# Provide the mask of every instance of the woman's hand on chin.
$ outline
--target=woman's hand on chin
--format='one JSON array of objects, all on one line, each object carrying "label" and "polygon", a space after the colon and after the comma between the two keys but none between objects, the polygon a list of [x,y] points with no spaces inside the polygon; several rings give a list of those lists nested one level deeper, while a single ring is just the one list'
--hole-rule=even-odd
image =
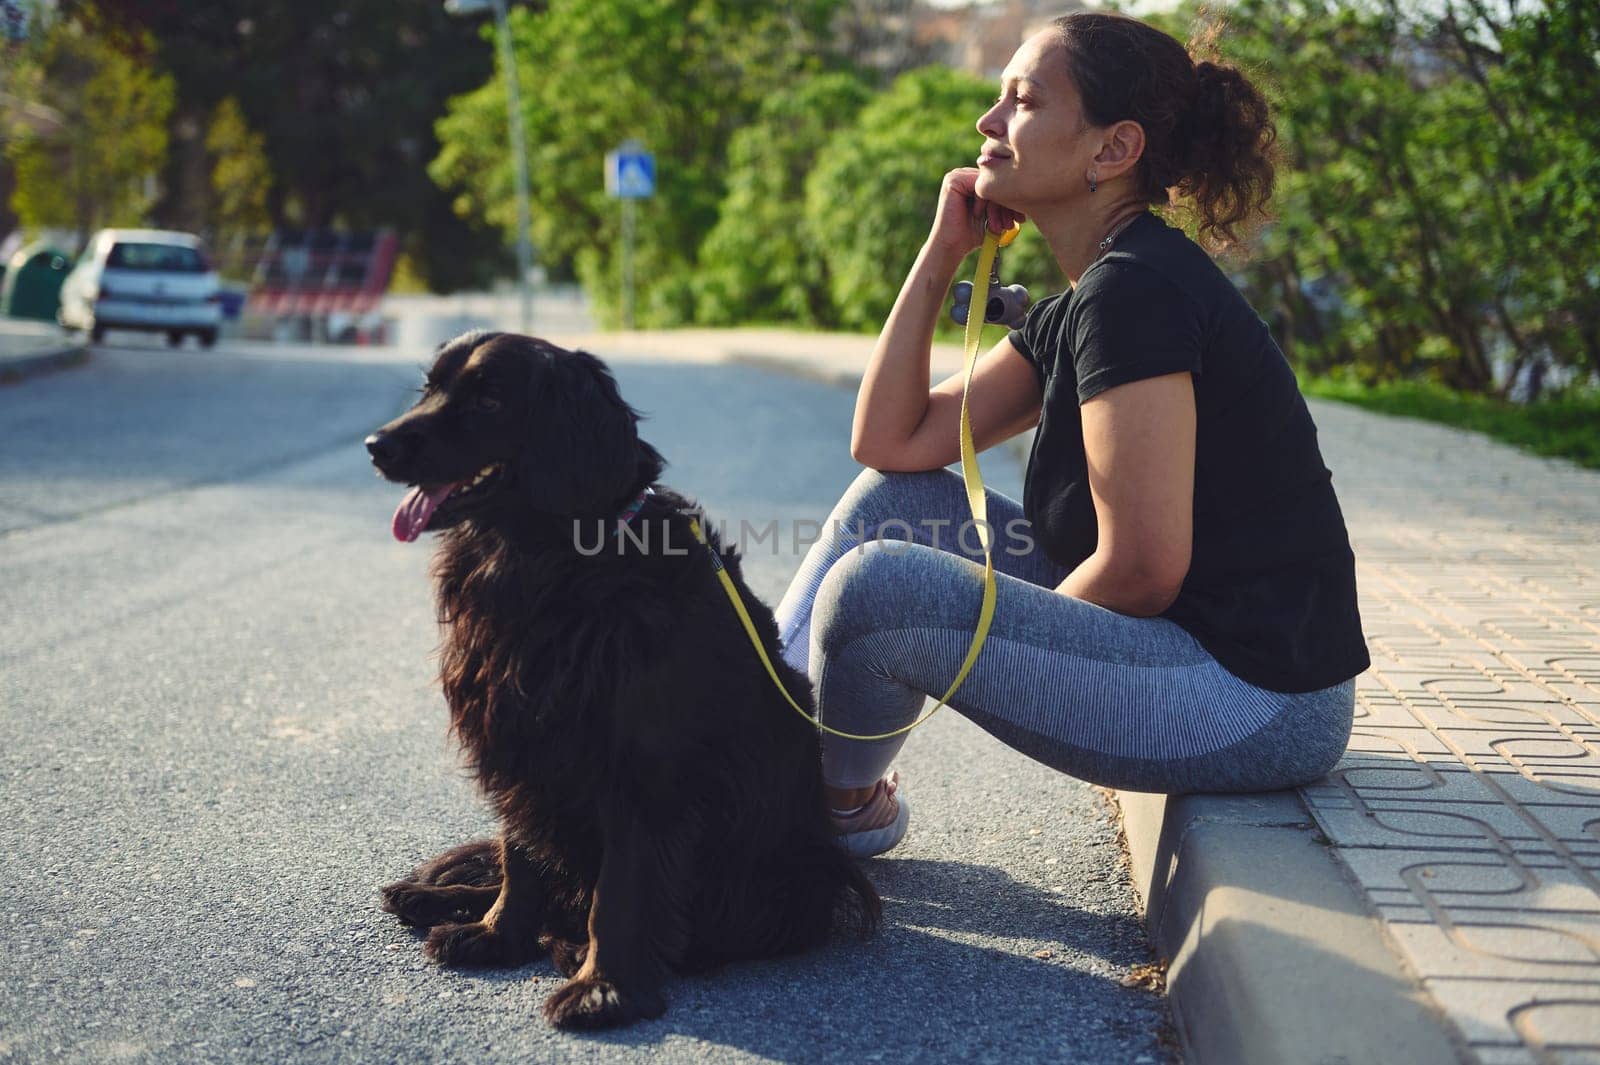
[{"label": "woman's hand on chin", "polygon": [[938,207],[928,243],[943,252],[960,258],[981,245],[985,230],[999,234],[1026,220],[1022,213],[976,196],[975,187],[980,171],[975,167],[963,167],[948,172],[943,179]]}]

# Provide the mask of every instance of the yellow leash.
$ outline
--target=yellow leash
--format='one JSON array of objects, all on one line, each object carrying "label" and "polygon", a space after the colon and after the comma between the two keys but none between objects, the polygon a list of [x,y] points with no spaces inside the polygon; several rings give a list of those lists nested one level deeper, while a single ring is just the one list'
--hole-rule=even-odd
[{"label": "yellow leash", "polygon": [[[855,735],[822,724],[819,713],[815,719],[797,704],[783,686],[733,582],[716,551],[710,551],[714,569],[770,677],[792,707],[816,727],[832,735],[857,740],[880,740],[900,735],[927,722],[946,703],[963,682],[975,662],[988,635],[994,610],[996,594],[991,553],[991,531],[987,518],[986,500],[970,425],[967,400],[981,336],[989,275],[998,249],[1010,243],[1018,231],[1016,226],[1005,234],[995,235],[987,230],[979,255],[971,300],[965,325],[965,376],[960,419],[960,445],[963,474],[969,505],[983,547],[985,558],[983,599],[974,637],[954,682],[931,711],[905,727],[877,735]],[[691,531],[704,544],[709,546],[697,520],[690,516]]]}]

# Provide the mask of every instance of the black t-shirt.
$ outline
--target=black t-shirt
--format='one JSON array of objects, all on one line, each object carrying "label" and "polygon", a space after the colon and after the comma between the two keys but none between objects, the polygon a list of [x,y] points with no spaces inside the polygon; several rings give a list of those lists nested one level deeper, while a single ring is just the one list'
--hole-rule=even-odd
[{"label": "black t-shirt", "polygon": [[1079,404],[1110,388],[1146,377],[1191,371],[1198,414],[1191,565],[1175,602],[1161,614],[1184,628],[1229,671],[1260,688],[1300,693],[1331,686],[1361,673],[1370,663],[1358,615],[1353,552],[1312,420],[1289,365],[1263,322],[1210,257],[1181,231],[1148,212],[1128,223],[1108,252],[1084,271],[1076,289],[1041,300],[1008,339],[1034,367],[1043,389],[1043,407],[1025,477],[1024,511],[1042,548],[1057,563],[1074,568],[1096,549],[1097,523],[1088,480]]}]

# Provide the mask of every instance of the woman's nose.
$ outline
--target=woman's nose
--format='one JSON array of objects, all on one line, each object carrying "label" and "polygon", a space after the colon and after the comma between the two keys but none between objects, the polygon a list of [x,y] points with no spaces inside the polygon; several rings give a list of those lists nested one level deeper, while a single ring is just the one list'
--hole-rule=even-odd
[{"label": "woman's nose", "polygon": [[1004,132],[1004,125],[999,120],[1000,105],[998,103],[993,106],[980,117],[976,124],[977,131],[986,137],[994,139],[1001,139]]}]

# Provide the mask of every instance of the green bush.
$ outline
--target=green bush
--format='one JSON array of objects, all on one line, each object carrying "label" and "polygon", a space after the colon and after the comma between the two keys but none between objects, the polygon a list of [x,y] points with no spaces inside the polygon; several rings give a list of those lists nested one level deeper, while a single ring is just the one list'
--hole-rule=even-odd
[{"label": "green bush", "polygon": [[803,186],[816,156],[833,132],[850,124],[871,93],[869,87],[854,73],[837,72],[814,76],[764,100],[756,123],[733,134],[728,153],[728,190],[720,205],[718,220],[701,247],[699,269],[693,281],[696,319],[703,324],[728,325],[753,321],[785,321],[813,327],[835,326],[820,249],[804,232]]}]

